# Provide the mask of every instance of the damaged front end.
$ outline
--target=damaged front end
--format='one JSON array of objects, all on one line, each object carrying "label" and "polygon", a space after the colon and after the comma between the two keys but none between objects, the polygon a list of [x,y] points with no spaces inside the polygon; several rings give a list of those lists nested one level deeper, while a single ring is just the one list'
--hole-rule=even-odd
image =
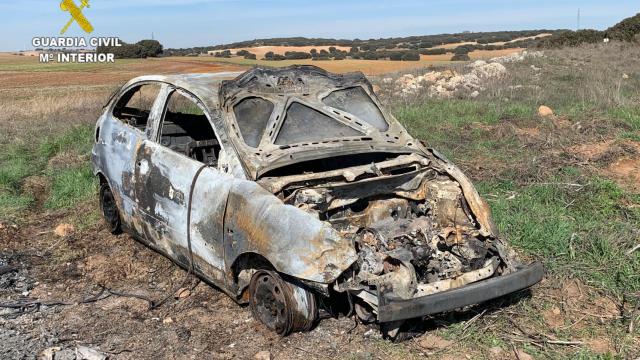
[{"label": "damaged front end", "polygon": [[[433,151],[424,154],[353,154],[347,162],[353,163],[353,157],[361,157],[363,165],[344,168],[334,164],[335,170],[277,177],[266,177],[258,181],[286,203],[297,207],[328,223],[346,239],[351,241],[358,254],[358,259],[333,285],[333,290],[347,294],[355,301],[355,311],[362,320],[391,323],[470,305],[528,287],[540,280],[543,274],[542,266],[538,263],[523,269],[514,254],[497,236],[488,207],[461,171]],[[335,158],[337,163],[345,159]]]}]

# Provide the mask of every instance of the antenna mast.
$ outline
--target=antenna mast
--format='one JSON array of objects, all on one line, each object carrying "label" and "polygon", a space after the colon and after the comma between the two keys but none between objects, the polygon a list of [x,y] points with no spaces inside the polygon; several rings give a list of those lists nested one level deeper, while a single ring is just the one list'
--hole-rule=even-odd
[{"label": "antenna mast", "polygon": [[581,30],[580,29],[580,16],[581,16],[580,12],[580,8],[578,8],[577,19],[577,31]]}]

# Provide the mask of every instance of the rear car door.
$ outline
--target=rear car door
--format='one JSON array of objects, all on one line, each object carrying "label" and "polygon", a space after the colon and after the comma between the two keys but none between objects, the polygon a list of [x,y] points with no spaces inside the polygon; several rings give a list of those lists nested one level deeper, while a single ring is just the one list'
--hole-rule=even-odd
[{"label": "rear car door", "polygon": [[[228,193],[229,176],[222,173],[217,169],[221,146],[202,103],[192,95],[182,89],[171,89],[159,121],[151,129],[149,138],[143,141],[137,151],[135,164],[136,200],[144,219],[144,236],[149,245],[164,253],[185,267],[189,265],[190,258],[187,232],[190,232],[195,269],[211,281],[221,285],[224,271],[222,238],[223,232],[222,221]],[[189,206],[191,206],[191,226],[188,226]]]},{"label": "rear car door", "polygon": [[105,114],[108,118],[101,122],[101,128],[97,129],[99,135],[97,141],[96,151],[100,151],[100,155],[95,157],[101,162],[99,166],[110,183],[110,187],[116,194],[124,225],[136,233],[139,229],[135,224],[134,220],[138,211],[134,193],[134,181],[133,177],[136,154],[136,150],[141,142],[146,138],[145,130],[148,124],[154,117],[154,111],[161,108],[159,98],[163,85],[157,82],[139,82],[131,85],[122,91],[120,96],[109,111]]}]

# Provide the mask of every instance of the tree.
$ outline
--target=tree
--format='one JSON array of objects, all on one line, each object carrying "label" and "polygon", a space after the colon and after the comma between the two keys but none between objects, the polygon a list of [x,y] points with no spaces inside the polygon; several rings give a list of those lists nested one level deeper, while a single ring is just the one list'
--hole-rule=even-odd
[{"label": "tree", "polygon": [[163,47],[157,40],[142,40],[134,44],[122,43],[122,46],[114,47],[100,46],[96,48],[96,53],[113,53],[115,58],[121,59],[124,58],[136,58],[157,57],[163,54]]},{"label": "tree", "polygon": [[142,57],[157,57],[163,53],[163,47],[158,40],[142,40],[135,44],[140,47],[140,53]]},{"label": "tree", "polygon": [[264,58],[267,60],[271,60],[273,59],[275,54],[274,53],[273,51],[270,51],[266,53]]}]

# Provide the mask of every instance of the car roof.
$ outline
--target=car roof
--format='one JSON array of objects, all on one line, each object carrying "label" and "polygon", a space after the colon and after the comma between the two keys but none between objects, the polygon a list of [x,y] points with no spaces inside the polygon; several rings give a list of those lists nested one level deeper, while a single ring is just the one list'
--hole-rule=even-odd
[{"label": "car roof", "polygon": [[131,79],[125,86],[125,88],[136,83],[154,81],[168,83],[181,88],[193,94],[205,103],[209,108],[214,109],[219,108],[218,97],[221,82],[224,80],[232,80],[245,72],[238,72],[197,73],[183,74],[159,75],[149,75],[141,76]]}]

